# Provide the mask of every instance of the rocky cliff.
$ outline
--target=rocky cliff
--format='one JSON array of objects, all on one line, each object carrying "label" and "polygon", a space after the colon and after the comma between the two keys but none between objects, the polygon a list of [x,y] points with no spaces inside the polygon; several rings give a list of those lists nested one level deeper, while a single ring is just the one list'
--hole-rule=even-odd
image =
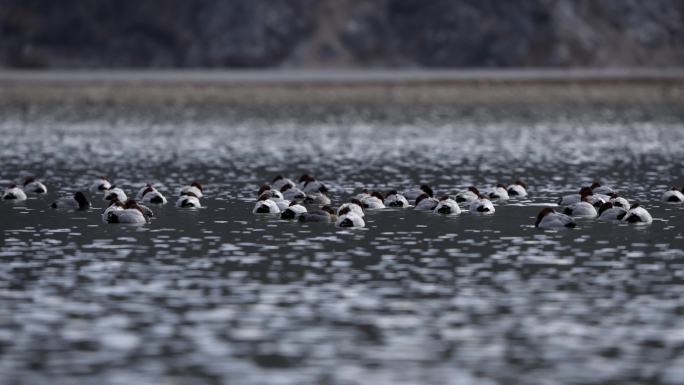
[{"label": "rocky cliff", "polygon": [[0,0],[0,67],[84,68],[103,67],[458,67],[565,66],[674,66],[684,64],[684,2],[680,0],[505,0],[198,0],[137,1],[129,0]]}]

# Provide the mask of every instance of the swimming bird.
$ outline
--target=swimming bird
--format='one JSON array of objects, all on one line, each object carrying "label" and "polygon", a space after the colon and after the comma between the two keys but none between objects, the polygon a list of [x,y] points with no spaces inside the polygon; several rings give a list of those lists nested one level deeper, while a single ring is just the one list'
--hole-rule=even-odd
[{"label": "swimming bird", "polygon": [[202,185],[198,182],[197,181],[193,181],[190,185],[185,186],[181,188],[179,192],[179,196],[188,195],[193,196],[197,198],[202,198],[203,196],[203,189]]},{"label": "swimming bird", "polygon": [[455,201],[458,203],[469,204],[479,199],[480,193],[478,189],[474,186],[470,186],[465,190],[460,192],[456,194]]},{"label": "swimming bird", "polygon": [[427,194],[429,197],[433,197],[434,193],[432,189],[429,185],[425,184],[424,184],[419,187],[420,188],[407,190],[402,194],[406,199],[408,201],[415,201],[419,196],[423,194]]},{"label": "swimming bird", "polygon": [[288,219],[286,220],[298,219],[298,218],[302,213],[306,213],[307,211],[306,207],[296,202],[292,202],[288,208],[284,210],[281,214],[281,219]]},{"label": "swimming bird", "polygon": [[181,208],[200,208],[202,207],[199,199],[197,196],[191,195],[189,195],[193,193],[187,193],[189,194],[181,195],[176,202],[175,206]]},{"label": "swimming bird", "polygon": [[327,223],[336,221],[337,217],[334,210],[330,206],[326,205],[319,210],[308,211],[300,214],[298,218],[298,222],[323,222]]},{"label": "swimming bird", "polygon": [[92,193],[102,192],[107,190],[111,188],[112,186],[110,182],[108,181],[106,177],[100,177],[102,178],[95,179],[89,188]]},{"label": "swimming bird", "polygon": [[108,189],[104,192],[103,199],[103,200],[110,201],[115,198],[122,202],[124,202],[127,200],[127,196],[124,191],[120,188],[113,185]]},{"label": "swimming bird", "polygon": [[23,201],[27,199],[25,192],[15,184],[12,184],[5,190],[2,196],[2,200],[10,200],[18,202],[19,201]]},{"label": "swimming bird", "polygon": [[299,187],[306,195],[319,192],[324,194],[328,194],[328,188],[323,183],[308,175],[305,174],[300,177],[299,182]]},{"label": "swimming bird", "polygon": [[260,197],[265,194],[267,194],[267,197],[273,199],[284,199],[284,198],[281,192],[277,190],[272,188],[269,184],[263,184],[259,189],[256,196]]},{"label": "swimming bird", "polygon": [[49,206],[52,208],[58,209],[79,210],[84,210],[89,209],[91,205],[85,195],[81,191],[77,191],[79,192],[74,193],[72,197],[67,197],[59,199],[54,202]]},{"label": "swimming bird", "polygon": [[361,200],[362,206],[363,208],[374,209],[384,209],[385,206],[383,202],[384,198],[381,193],[376,191],[372,191],[370,195]]},{"label": "swimming bird", "polygon": [[24,192],[28,193],[41,194],[47,194],[47,189],[45,185],[33,177],[29,177],[24,180],[23,187]]},{"label": "swimming bird", "polygon": [[456,215],[461,213],[461,210],[456,201],[447,196],[443,196],[440,200],[437,206],[435,207],[434,212],[441,214],[450,215]]},{"label": "swimming bird", "polygon": [[581,201],[568,206],[564,209],[563,213],[570,216],[575,217],[596,218],[598,214],[595,207],[588,201],[590,195],[583,195]]},{"label": "swimming bird", "polygon": [[498,184],[497,186],[493,188],[491,192],[489,193],[489,197],[490,199],[501,200],[508,200],[509,196],[508,192],[506,188],[503,184]]},{"label": "swimming bird", "polygon": [[469,206],[469,212],[487,214],[492,214],[496,211],[493,204],[486,196],[480,195],[477,199],[471,202]]},{"label": "swimming bird", "polygon": [[617,206],[610,202],[606,202],[599,208],[598,213],[598,220],[603,221],[618,221],[623,219],[627,212],[627,209]]},{"label": "swimming bird", "polygon": [[570,216],[556,212],[552,207],[547,207],[542,209],[538,215],[535,223],[535,227],[540,228],[560,228],[565,227],[569,228],[573,228],[577,225]]},{"label": "swimming bird", "polygon": [[293,185],[284,185],[280,190],[284,198],[284,199],[292,201],[295,200],[303,200],[306,198],[306,194],[301,190],[297,187]]},{"label": "swimming bird", "polygon": [[527,186],[522,181],[518,180],[512,184],[508,186],[507,191],[509,196],[512,197],[525,197],[528,195],[527,190]]},{"label": "swimming bird", "polygon": [[274,189],[282,191],[282,188],[286,186],[295,187],[297,187],[296,186],[293,181],[287,178],[285,178],[281,175],[278,175],[273,179],[271,184]]},{"label": "swimming bird", "polygon": [[343,209],[348,208],[355,213],[361,217],[365,216],[364,212],[362,208],[362,203],[358,200],[354,198],[348,203],[345,203],[340,206],[337,210],[337,215],[338,217],[342,215],[343,214],[340,214]]},{"label": "swimming bird", "polygon": [[362,217],[355,212],[349,207],[344,207],[338,211],[338,217],[336,221],[336,227],[365,227],[365,222]]},{"label": "swimming bird", "polygon": [[390,207],[403,208],[409,207],[409,203],[407,199],[404,195],[400,194],[395,190],[391,190],[386,195],[383,203],[386,207]]},{"label": "swimming bird", "polygon": [[414,204],[414,210],[418,210],[433,211],[437,206],[440,201],[435,198],[430,196],[426,193],[424,193],[417,197]]},{"label": "swimming bird", "polygon": [[107,207],[102,211],[102,218],[104,222],[107,222],[107,219],[110,211],[123,210],[124,204],[116,199],[113,200],[111,200]]},{"label": "swimming bird", "polygon": [[328,189],[321,185],[317,190],[308,189],[304,191],[306,195],[304,199],[304,203],[309,204],[314,204],[327,205],[331,204],[331,199],[327,196]]},{"label": "swimming bird", "polygon": [[136,199],[146,203],[159,204],[166,204],[167,200],[161,192],[159,192],[156,188],[149,184],[145,188],[141,189],[138,193]]},{"label": "swimming bird", "polygon": [[662,201],[672,203],[680,203],[684,202],[684,188],[681,189],[681,191],[674,187],[673,187],[669,190],[664,192],[661,197]]},{"label": "swimming bird", "polygon": [[259,199],[256,203],[252,211],[253,213],[258,214],[277,214],[281,212],[281,210],[277,203],[272,199],[267,197],[266,194],[262,194]]},{"label": "swimming bird", "polygon": [[616,193],[611,193],[609,196],[609,201],[613,206],[614,207],[619,207],[624,209],[627,210],[630,208],[630,204],[628,200],[622,197],[618,196],[618,194]]},{"label": "swimming bird", "polygon": [[609,195],[615,192],[615,190],[609,186],[605,186],[601,185],[598,181],[594,181],[591,185],[590,187],[592,190],[594,194],[598,194]]},{"label": "swimming bird", "polygon": [[148,223],[148,217],[144,213],[144,209],[133,199],[128,199],[120,209],[112,210],[107,213],[106,222],[109,223],[137,224]]},{"label": "swimming bird", "polygon": [[640,205],[637,201],[631,205],[631,206],[622,220],[631,223],[639,223],[648,224],[652,223],[652,217],[648,211],[642,207]]},{"label": "swimming bird", "polygon": [[594,194],[591,188],[587,186],[581,188],[578,194],[572,194],[563,196],[558,200],[558,205],[562,206],[566,206],[571,205],[577,203],[581,201],[583,196],[589,196]]}]

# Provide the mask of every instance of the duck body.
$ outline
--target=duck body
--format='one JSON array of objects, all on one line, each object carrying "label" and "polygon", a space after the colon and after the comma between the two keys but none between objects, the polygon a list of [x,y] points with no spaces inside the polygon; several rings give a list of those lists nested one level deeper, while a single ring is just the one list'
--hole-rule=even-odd
[{"label": "duck body", "polygon": [[199,198],[194,196],[188,195],[181,195],[176,202],[175,206],[181,208],[202,208]]},{"label": "duck body", "polygon": [[610,198],[609,203],[611,203],[613,207],[620,208],[627,210],[630,208],[630,204],[628,200],[622,197],[616,196]]},{"label": "duck body", "polygon": [[385,209],[384,201],[384,197],[378,191],[373,191],[370,195],[361,200],[362,206],[363,208],[372,209]]},{"label": "duck body", "polygon": [[2,200],[13,201],[17,202],[27,200],[27,195],[22,189],[15,185],[12,185],[3,192],[2,196]]},{"label": "duck body", "polygon": [[586,201],[581,201],[566,207],[563,212],[565,214],[573,217],[596,218],[598,214],[595,207],[590,203]]},{"label": "duck body", "polygon": [[104,178],[99,178],[94,180],[92,184],[90,185],[89,189],[91,193],[103,192],[111,188],[112,186],[110,182],[105,178],[103,177]]},{"label": "duck body", "polygon": [[444,198],[439,201],[438,205],[434,208],[434,212],[439,214],[448,215],[457,215],[461,213],[461,210],[456,201],[450,198]]},{"label": "duck body", "polygon": [[84,210],[89,209],[91,205],[83,193],[79,191],[75,193],[72,197],[67,197],[59,199],[54,202],[49,206],[52,208],[58,209],[75,210]]},{"label": "duck body", "polygon": [[277,214],[281,212],[280,208],[275,201],[269,198],[264,198],[257,201],[252,211],[253,213],[258,214]]},{"label": "duck body", "polygon": [[307,193],[306,198],[304,198],[304,203],[309,204],[314,204],[327,205],[331,204],[331,200],[327,195],[322,192],[318,191],[320,192]]},{"label": "duck body", "polygon": [[408,201],[415,201],[420,195],[425,194],[429,196],[433,196],[434,194],[433,190],[429,185],[423,184],[419,188],[415,188],[404,191],[402,195]]},{"label": "duck body", "polygon": [[193,196],[197,198],[202,198],[203,196],[203,188],[200,183],[199,183],[195,181],[189,185],[182,187],[179,191],[179,196],[188,195]]},{"label": "duck body", "polygon": [[281,219],[294,220],[298,219],[300,215],[307,212],[307,208],[300,204],[294,202],[281,213]]},{"label": "duck body", "polygon": [[494,214],[495,210],[493,203],[485,197],[480,197],[476,200],[471,202],[469,206],[469,211],[475,213],[490,214]]},{"label": "duck body", "polygon": [[469,205],[471,203],[479,199],[480,194],[476,187],[472,186],[465,190],[460,192],[456,194],[455,200],[457,203]]},{"label": "duck body", "polygon": [[315,210],[302,213],[299,215],[298,220],[300,222],[319,222],[326,223],[335,222],[337,218],[333,209],[329,206],[324,206],[319,210]]},{"label": "duck body", "polygon": [[395,190],[391,190],[386,196],[383,203],[387,207],[400,208],[404,208],[409,207],[409,203],[407,199],[404,195],[400,194]]},{"label": "duck body", "polygon": [[491,192],[489,193],[489,197],[490,199],[499,200],[507,200],[509,199],[509,195],[507,189],[502,185],[497,185],[497,186],[493,188]]},{"label": "duck body", "polygon": [[361,206],[361,202],[355,199],[352,199],[352,202],[342,204],[337,210],[337,217],[341,216],[343,211],[348,208],[352,211],[358,215],[363,218],[365,214],[362,207]]},{"label": "duck body", "polygon": [[424,193],[417,198],[415,202],[414,209],[416,210],[433,211],[438,205],[440,201],[435,198],[431,197]]},{"label": "duck body", "polygon": [[338,211],[338,217],[335,223],[337,227],[341,227],[356,228],[365,227],[365,222],[362,217],[355,212],[349,207],[346,207]]},{"label": "duck body", "polygon": [[637,223],[648,224],[652,223],[653,218],[647,210],[639,206],[637,202],[636,204],[631,205],[633,206],[629,209],[622,220],[629,223]]},{"label": "duck body", "polygon": [[680,203],[684,202],[684,195],[682,191],[680,191],[673,187],[673,188],[663,193],[661,199],[662,201],[670,203]]},{"label": "duck body", "polygon": [[122,189],[115,186],[111,186],[109,189],[104,192],[103,199],[107,201],[111,201],[115,199],[120,200],[118,201],[124,202],[127,200],[127,196],[123,190]]},{"label": "duck body", "polygon": [[107,213],[106,222],[109,223],[134,224],[140,224],[147,223],[147,219],[140,210],[134,209],[120,209],[118,210],[112,210]]},{"label": "duck body", "polygon": [[514,198],[514,197],[519,198],[525,197],[528,195],[527,191],[527,187],[524,183],[520,181],[516,181],[516,182],[508,186],[507,191],[509,197]]},{"label": "duck body", "polygon": [[574,221],[570,216],[560,213],[556,212],[554,209],[547,207],[540,212],[534,227],[547,229],[562,228],[574,228],[576,225]]},{"label": "duck body", "polygon": [[24,181],[23,188],[23,189],[26,193],[39,194],[46,194],[47,192],[47,187],[41,182],[33,178],[29,178]]}]

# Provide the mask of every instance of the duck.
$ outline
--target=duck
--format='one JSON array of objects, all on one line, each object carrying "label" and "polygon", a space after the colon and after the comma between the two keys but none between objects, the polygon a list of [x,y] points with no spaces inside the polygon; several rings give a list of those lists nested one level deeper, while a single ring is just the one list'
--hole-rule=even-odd
[{"label": "duck", "polygon": [[71,197],[67,197],[59,199],[53,202],[49,207],[56,209],[81,210],[85,210],[90,208],[91,204],[88,200],[83,192],[78,191]]},{"label": "duck", "polygon": [[358,215],[363,218],[365,214],[362,207],[362,203],[358,200],[354,198],[352,198],[350,202],[342,204],[337,210],[337,215],[338,217],[342,215],[343,214],[340,214],[343,209],[348,208],[352,211]]},{"label": "duck", "polygon": [[18,202],[26,200],[27,196],[25,192],[19,187],[15,184],[12,184],[6,189],[2,195],[2,200],[10,200]]},{"label": "duck", "polygon": [[155,188],[149,184],[147,186],[139,191],[136,198],[138,200],[146,203],[159,204],[166,204],[167,200],[163,194],[162,194]]},{"label": "duck", "polygon": [[260,197],[265,194],[267,194],[268,198],[275,199],[284,199],[282,194],[280,191],[273,189],[270,185],[266,184],[263,184],[259,189],[256,196]]},{"label": "duck", "polygon": [[286,186],[295,187],[296,187],[295,183],[291,180],[287,178],[285,178],[281,175],[277,175],[272,181],[271,185],[274,189],[282,191],[282,188]]},{"label": "duck", "polygon": [[604,186],[599,183],[598,181],[594,181],[591,185],[590,187],[592,190],[594,194],[610,195],[611,193],[615,193],[616,191],[612,188],[608,186]]},{"label": "duck", "polygon": [[47,189],[45,185],[33,177],[28,177],[30,178],[26,178],[23,184],[23,189],[26,193],[43,194],[47,194]]},{"label": "duck", "polygon": [[189,195],[198,198],[202,198],[203,196],[203,190],[202,186],[199,182],[195,181],[194,181],[189,185],[185,186],[181,188],[179,192],[179,196]]},{"label": "duck", "polygon": [[256,203],[252,211],[253,213],[258,214],[277,214],[281,212],[281,209],[275,201],[267,196],[266,194],[262,194],[259,199]]},{"label": "duck", "polygon": [[665,202],[674,203],[680,203],[684,202],[684,188],[681,189],[681,191],[674,187],[673,186],[670,190],[666,191],[662,194],[661,200]]},{"label": "duck", "polygon": [[106,177],[101,177],[96,179],[95,179],[90,186],[89,189],[92,193],[102,192],[107,190],[111,188],[112,186],[111,184]]},{"label": "duck", "polygon": [[568,216],[568,215],[556,212],[553,208],[547,207],[542,209],[538,215],[535,223],[535,227],[548,229],[555,228],[574,228],[576,225],[572,217]]},{"label": "duck", "polygon": [[303,190],[306,195],[304,199],[304,203],[308,204],[331,205],[331,199],[327,194],[328,190],[325,186],[321,186],[316,190]]},{"label": "duck", "polygon": [[640,206],[639,202],[634,202],[623,218],[623,221],[630,223],[639,223],[648,224],[652,223],[653,218],[647,210]]},{"label": "duck", "polygon": [[372,191],[369,196],[361,200],[362,206],[363,208],[372,209],[384,209],[385,207],[384,202],[384,198],[381,193],[376,191]]},{"label": "duck", "polygon": [[408,201],[415,201],[420,195],[425,194],[426,194],[431,197],[435,195],[432,189],[429,185],[425,184],[424,184],[419,187],[419,188],[415,189],[411,189],[406,191],[402,194],[406,199]]},{"label": "duck", "polygon": [[424,193],[417,197],[414,204],[414,210],[419,210],[432,211],[439,205],[439,200],[430,196],[426,193]]},{"label": "duck", "polygon": [[563,206],[567,206],[572,205],[581,201],[583,196],[590,196],[594,194],[591,188],[587,186],[581,188],[578,194],[573,194],[562,196],[558,201],[558,205]]},{"label": "duck", "polygon": [[183,208],[202,208],[199,198],[196,196],[188,194],[184,194],[186,195],[181,195],[178,199],[175,204],[176,207]]},{"label": "duck", "polygon": [[440,200],[437,206],[435,208],[433,212],[446,215],[457,215],[461,213],[461,210],[456,201],[447,196],[443,196]]},{"label": "duck", "polygon": [[107,207],[102,211],[102,218],[104,222],[107,222],[107,219],[109,212],[119,210],[123,210],[123,208],[124,204],[116,199],[112,200],[111,200]]},{"label": "duck", "polygon": [[596,218],[598,215],[596,208],[588,201],[589,195],[583,195],[581,201],[568,206],[564,209],[563,213],[570,216],[575,217],[592,218]]},{"label": "duck", "polygon": [[395,190],[390,190],[386,195],[383,202],[386,207],[403,208],[409,207],[409,203],[406,197]]},{"label": "duck", "polygon": [[474,201],[478,200],[481,195],[478,189],[474,186],[470,186],[465,190],[460,192],[456,194],[455,200],[457,203],[468,204],[472,203]]},{"label": "duck", "polygon": [[129,199],[121,206],[116,206],[121,208],[108,211],[105,221],[108,223],[137,224],[148,223],[148,217],[144,213],[144,209],[138,205],[138,203],[133,199]]},{"label": "duck", "polygon": [[355,199],[361,202],[371,196],[371,192],[367,189],[363,189],[361,193],[355,195],[352,199]]},{"label": "duck", "polygon": [[127,200],[127,196],[124,191],[120,188],[114,185],[113,184],[110,188],[105,191],[103,196],[103,200],[110,201],[115,198],[122,202],[124,202]]},{"label": "duck", "polygon": [[495,210],[493,203],[486,197],[482,195],[479,195],[477,200],[472,201],[469,206],[469,212],[479,213],[486,214],[494,214]]},{"label": "duck", "polygon": [[599,208],[598,213],[598,220],[603,221],[619,221],[623,219],[628,210],[620,206],[616,206],[611,202],[606,202]]},{"label": "duck", "polygon": [[609,198],[610,198],[608,202],[612,204],[613,207],[618,207],[627,210],[630,208],[630,204],[628,200],[622,197],[618,196],[618,194],[616,193],[613,193],[609,194]]},{"label": "duck", "polygon": [[296,202],[291,202],[290,206],[281,213],[281,219],[285,219],[290,220],[294,219],[295,221],[303,213],[307,213],[307,208],[304,206]]},{"label": "duck", "polygon": [[337,216],[334,209],[328,205],[324,205],[318,210],[308,211],[300,214],[298,218],[298,222],[325,222],[323,223],[336,222]]},{"label": "duck", "polygon": [[284,199],[291,201],[296,200],[303,200],[306,198],[306,194],[301,190],[297,187],[293,185],[285,185],[279,190],[282,194]]},{"label": "duck", "polygon": [[509,196],[508,192],[506,188],[503,184],[498,184],[497,186],[493,188],[491,192],[489,193],[489,197],[490,199],[499,200],[508,200]]},{"label": "duck", "polygon": [[359,215],[349,207],[345,207],[338,211],[338,217],[335,223],[337,227],[347,227],[358,228],[365,227],[365,222],[361,216]]},{"label": "duck", "polygon": [[527,188],[526,184],[519,180],[508,186],[507,191],[509,196],[512,197],[525,197],[529,194],[527,192]]},{"label": "duck", "polygon": [[329,190],[325,185],[325,184],[308,175],[309,174],[303,174],[299,180],[299,184],[298,188],[302,190],[305,194],[318,193],[318,192],[322,193],[327,194]]}]

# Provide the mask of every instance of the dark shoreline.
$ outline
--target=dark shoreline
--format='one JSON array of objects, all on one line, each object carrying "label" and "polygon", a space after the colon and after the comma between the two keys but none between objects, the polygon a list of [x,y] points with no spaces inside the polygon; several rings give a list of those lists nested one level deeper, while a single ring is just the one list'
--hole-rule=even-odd
[{"label": "dark shoreline", "polygon": [[374,70],[363,71],[355,70],[256,70],[234,71],[199,70],[170,70],[154,71],[140,70],[74,71],[56,70],[52,71],[0,70],[0,103],[77,101],[122,103],[157,102],[250,104],[383,102],[400,103],[515,103],[584,102],[635,103],[653,102],[662,103],[676,103],[684,101],[684,69],[581,69],[559,70],[555,69],[523,70]]}]

